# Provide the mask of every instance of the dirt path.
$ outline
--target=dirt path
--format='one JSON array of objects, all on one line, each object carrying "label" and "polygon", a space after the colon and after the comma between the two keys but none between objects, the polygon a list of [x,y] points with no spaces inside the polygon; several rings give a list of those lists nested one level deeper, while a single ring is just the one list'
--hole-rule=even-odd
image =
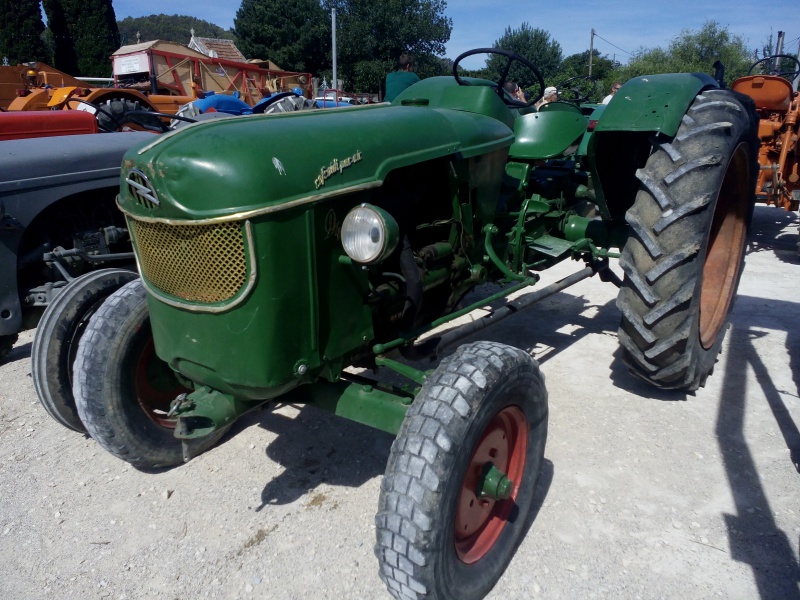
[{"label": "dirt path", "polygon": [[[483,336],[529,349],[541,362],[550,394],[550,432],[539,496],[541,508],[515,558],[490,598],[799,598],[800,463],[800,263],[795,252],[797,217],[775,209],[757,206],[754,239],[724,350],[707,387],[692,395],[658,392],[628,375],[617,355],[615,289],[593,278],[489,330]],[[27,332],[0,370],[0,599],[98,598],[330,598],[387,598],[372,550],[379,487],[392,437],[309,408],[283,407],[247,416],[216,448],[181,467],[161,473],[141,473],[103,451],[93,441],[58,426],[38,405],[29,372],[31,332]],[[550,281],[578,267],[573,264],[545,274]]]}]

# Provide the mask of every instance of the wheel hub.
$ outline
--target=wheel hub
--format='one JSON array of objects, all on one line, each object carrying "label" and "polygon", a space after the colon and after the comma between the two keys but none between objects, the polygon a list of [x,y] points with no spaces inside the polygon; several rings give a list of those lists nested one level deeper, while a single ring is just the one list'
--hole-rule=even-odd
[{"label": "wheel hub", "polygon": [[477,496],[482,499],[504,500],[510,498],[515,484],[506,476],[508,475],[497,469],[492,463],[488,463],[484,469],[484,474],[479,484]]},{"label": "wheel hub", "polygon": [[454,527],[455,547],[459,559],[466,564],[475,563],[489,552],[501,534],[514,507],[525,465],[528,425],[524,415],[520,409],[512,406],[504,409],[495,415],[484,431],[470,460],[457,504]]}]

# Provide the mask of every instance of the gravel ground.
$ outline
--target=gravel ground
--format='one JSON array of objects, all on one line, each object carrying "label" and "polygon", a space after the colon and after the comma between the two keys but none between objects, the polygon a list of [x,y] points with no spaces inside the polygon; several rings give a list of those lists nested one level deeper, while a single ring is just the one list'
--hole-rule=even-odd
[{"label": "gravel ground", "polygon": [[[615,288],[592,278],[482,333],[483,337],[524,347],[541,362],[550,395],[550,428],[545,467],[538,492],[540,508],[521,547],[490,598],[800,598],[800,432],[800,303],[800,263],[796,253],[797,219],[795,214],[758,206],[745,272],[724,349],[707,386],[694,394],[659,392],[631,377],[617,353]],[[30,375],[31,332],[26,332],[0,371],[0,599],[99,598],[387,598],[373,553],[374,512],[392,437],[309,407],[281,406],[242,418],[217,447],[179,468],[157,473],[140,472],[106,453],[94,441],[56,425],[38,404]],[[545,274],[545,283],[578,268],[572,263]]]}]

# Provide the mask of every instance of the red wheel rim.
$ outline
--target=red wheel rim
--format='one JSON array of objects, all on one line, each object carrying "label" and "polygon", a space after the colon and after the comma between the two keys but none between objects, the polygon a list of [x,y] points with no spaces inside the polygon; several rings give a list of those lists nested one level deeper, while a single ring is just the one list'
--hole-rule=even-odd
[{"label": "red wheel rim", "polygon": [[699,335],[703,348],[710,349],[714,344],[725,322],[734,297],[739,276],[746,235],[747,225],[748,199],[751,192],[747,166],[748,156],[745,144],[740,144],[728,165],[720,191],[713,217],[707,253],[703,268],[700,306]]},{"label": "red wheel rim", "polygon": [[[494,545],[505,527],[518,495],[526,461],[528,426],[525,416],[519,408],[513,406],[504,409],[495,415],[484,431],[470,460],[457,503],[454,528],[455,548],[459,559],[466,564],[475,563],[486,555]],[[478,497],[478,486],[487,463],[491,463],[513,482],[512,496],[504,501]]]},{"label": "red wheel rim", "polygon": [[134,384],[137,400],[147,416],[157,424],[165,428],[174,429],[177,421],[172,418],[166,418],[172,400],[182,393],[191,391],[179,384],[170,368],[155,355],[153,339],[149,337],[136,362]]}]

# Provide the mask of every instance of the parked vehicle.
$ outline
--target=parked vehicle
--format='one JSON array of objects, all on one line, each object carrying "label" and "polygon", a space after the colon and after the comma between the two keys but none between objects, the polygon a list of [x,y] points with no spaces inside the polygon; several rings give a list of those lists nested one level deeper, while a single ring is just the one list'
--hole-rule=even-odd
[{"label": "parked vehicle", "polygon": [[133,146],[154,138],[153,134],[128,132],[101,135],[95,134],[71,135],[68,143],[57,143],[62,138],[42,137],[4,141],[0,146],[0,360],[11,350],[20,330],[36,326],[43,310],[69,281],[91,270],[114,265],[123,265],[136,269],[124,219],[115,206],[115,198],[119,192],[120,167],[124,153]]},{"label": "parked vehicle", "polygon": [[758,132],[761,144],[758,158],[760,169],[755,192],[758,201],[796,212],[800,206],[800,99],[792,84],[800,75],[800,60],[790,55],[772,55],[755,62],[750,68],[747,76],[735,80],[731,89],[747,95],[753,99],[760,120]]},{"label": "parked vehicle", "polygon": [[[433,357],[465,336],[594,274],[619,285],[620,339],[625,359],[634,374],[658,387],[692,390],[704,385],[719,352],[739,280],[757,170],[757,121],[751,100],[698,73],[645,76],[627,82],[613,103],[588,116],[572,104],[554,101],[538,112],[532,106],[545,90],[539,69],[524,58],[499,49],[478,49],[457,58],[452,77],[425,78],[388,103],[352,109],[221,119],[155,139],[125,155],[119,205],[129,225],[141,278],[97,283],[98,272],[74,282],[47,311],[33,346],[33,375],[45,409],[62,422],[75,418],[104,449],[140,468],[176,465],[215,445],[238,416],[268,401],[311,403],[397,435],[382,484],[376,519],[376,554],[389,592],[397,598],[482,598],[501,576],[525,530],[543,460],[548,420],[547,391],[537,363],[523,350],[484,340],[463,345],[429,372],[397,359]],[[461,77],[460,61],[484,52],[524,65],[538,82],[539,91],[529,104],[511,99],[499,82]],[[491,316],[425,339],[423,335],[469,311],[536,284],[538,272],[567,259],[585,264],[574,275],[494,309]],[[84,319],[81,297],[101,289],[110,296],[92,314],[82,335],[58,335]],[[393,371],[410,382],[399,387],[348,372],[349,365]],[[504,285],[502,291],[467,307],[461,304],[466,292],[489,280]],[[52,372],[73,372],[71,392],[47,379]],[[621,282],[607,266],[617,256],[626,278]]]},{"label": "parked vehicle", "polygon": [[52,88],[71,86],[76,87],[85,86],[84,82],[42,62],[29,62],[16,65],[0,65],[0,111],[8,110],[10,104],[18,98],[27,95],[28,90],[48,86]]},{"label": "parked vehicle", "polygon": [[245,62],[208,56],[181,44],[158,40],[120,47],[112,56],[113,84],[107,87],[89,87],[87,83],[41,63],[28,63],[12,67],[0,67],[0,109],[14,111],[73,110],[101,111],[97,116],[108,126],[124,118],[128,112],[146,110],[156,113],[175,114],[185,105],[212,95],[240,100],[251,107],[263,99],[294,89],[301,89],[301,94],[311,95],[311,73],[285,71],[268,61]]},{"label": "parked vehicle", "polygon": [[0,141],[6,141],[17,139],[99,133],[98,122],[93,114],[82,111],[42,111],[41,113],[25,112],[0,112]]}]

